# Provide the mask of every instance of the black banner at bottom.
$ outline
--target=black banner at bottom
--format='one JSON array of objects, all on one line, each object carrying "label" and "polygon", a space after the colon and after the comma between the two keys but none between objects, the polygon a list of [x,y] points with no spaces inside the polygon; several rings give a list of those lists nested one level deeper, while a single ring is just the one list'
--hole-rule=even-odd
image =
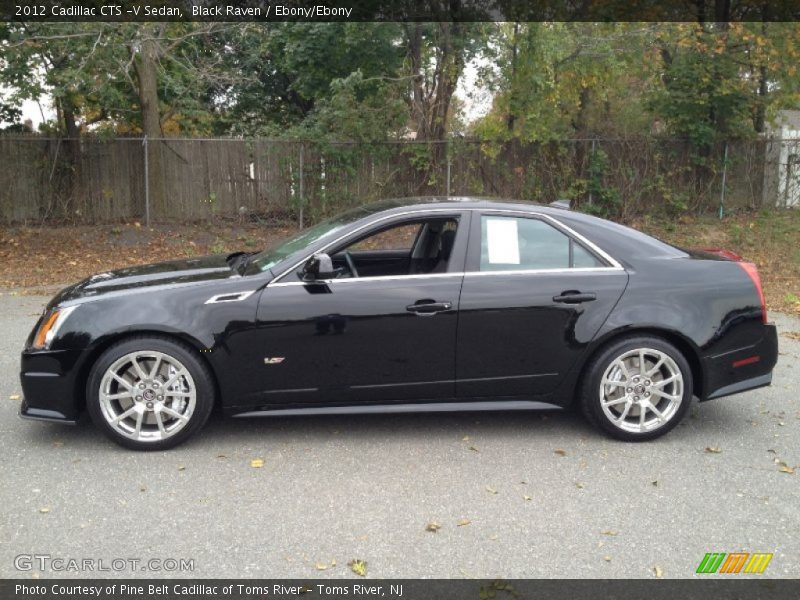
[{"label": "black banner at bottom", "polygon": [[676,580],[537,580],[530,579],[464,580],[431,579],[295,580],[265,579],[261,580],[167,579],[158,580],[90,579],[24,579],[0,580],[0,599],[5,600],[153,600],[286,600],[300,598],[307,600],[377,599],[404,600],[555,600],[559,599],[580,600],[791,600],[800,599],[800,580],[740,579],[712,576],[706,579]]}]

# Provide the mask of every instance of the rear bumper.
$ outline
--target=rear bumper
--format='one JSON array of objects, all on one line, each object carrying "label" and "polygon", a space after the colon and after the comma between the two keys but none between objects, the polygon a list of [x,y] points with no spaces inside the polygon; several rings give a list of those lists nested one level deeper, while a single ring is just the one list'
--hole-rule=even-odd
[{"label": "rear bumper", "polygon": [[30,407],[24,398],[20,407],[19,416],[24,419],[31,420],[63,423],[73,425],[77,424],[77,418],[69,418],[62,413],[57,411],[38,408]]},{"label": "rear bumper", "polygon": [[80,415],[81,398],[76,396],[76,379],[82,352],[78,350],[34,351],[26,351],[22,352],[20,379],[24,398],[20,407],[20,416],[27,419],[61,422],[74,424]]},{"label": "rear bumper", "polygon": [[777,362],[778,354],[778,338],[776,326],[770,323],[763,326],[764,334],[757,344],[737,349],[717,356],[707,357],[705,361],[707,383],[705,397],[701,400],[710,400],[770,385],[772,380],[772,371]]}]

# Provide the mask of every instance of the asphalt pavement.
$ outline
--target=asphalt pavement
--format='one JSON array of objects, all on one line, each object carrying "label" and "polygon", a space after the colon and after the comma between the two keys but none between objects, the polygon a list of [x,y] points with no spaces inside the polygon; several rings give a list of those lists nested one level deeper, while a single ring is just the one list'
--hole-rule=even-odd
[{"label": "asphalt pavement", "polygon": [[[75,427],[19,420],[19,351],[47,298],[4,294],[0,295],[0,507],[0,577],[326,577],[355,577],[347,563],[365,560],[367,577],[480,577],[691,578],[706,552],[766,552],[775,554],[762,577],[797,577],[800,548],[800,342],[785,333],[800,332],[800,319],[772,313],[781,330],[779,359],[772,387],[693,406],[687,421],[659,441],[630,445],[603,437],[576,414],[557,412],[301,417],[215,420],[185,445],[162,453],[137,453],[120,448],[101,435],[86,418]],[[53,570],[76,565],[56,559],[88,559],[99,572]],[[174,571],[181,559],[189,559],[194,570]]]}]

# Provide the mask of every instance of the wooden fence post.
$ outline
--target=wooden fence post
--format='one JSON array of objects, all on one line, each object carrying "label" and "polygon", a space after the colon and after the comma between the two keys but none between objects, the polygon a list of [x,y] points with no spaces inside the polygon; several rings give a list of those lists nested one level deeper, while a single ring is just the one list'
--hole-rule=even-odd
[{"label": "wooden fence post", "polygon": [[148,137],[145,135],[143,139],[144,157],[144,180],[145,202],[145,221],[146,227],[150,228],[150,212],[149,181]]}]

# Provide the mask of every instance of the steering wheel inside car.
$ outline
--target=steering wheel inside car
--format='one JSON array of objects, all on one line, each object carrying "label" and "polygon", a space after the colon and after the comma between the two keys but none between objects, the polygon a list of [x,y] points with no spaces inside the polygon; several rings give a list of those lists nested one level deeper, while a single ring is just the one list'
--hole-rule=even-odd
[{"label": "steering wheel inside car", "polygon": [[343,254],[349,271],[350,271],[351,277],[355,278],[359,277],[358,272],[353,259],[349,251],[345,251]]}]

